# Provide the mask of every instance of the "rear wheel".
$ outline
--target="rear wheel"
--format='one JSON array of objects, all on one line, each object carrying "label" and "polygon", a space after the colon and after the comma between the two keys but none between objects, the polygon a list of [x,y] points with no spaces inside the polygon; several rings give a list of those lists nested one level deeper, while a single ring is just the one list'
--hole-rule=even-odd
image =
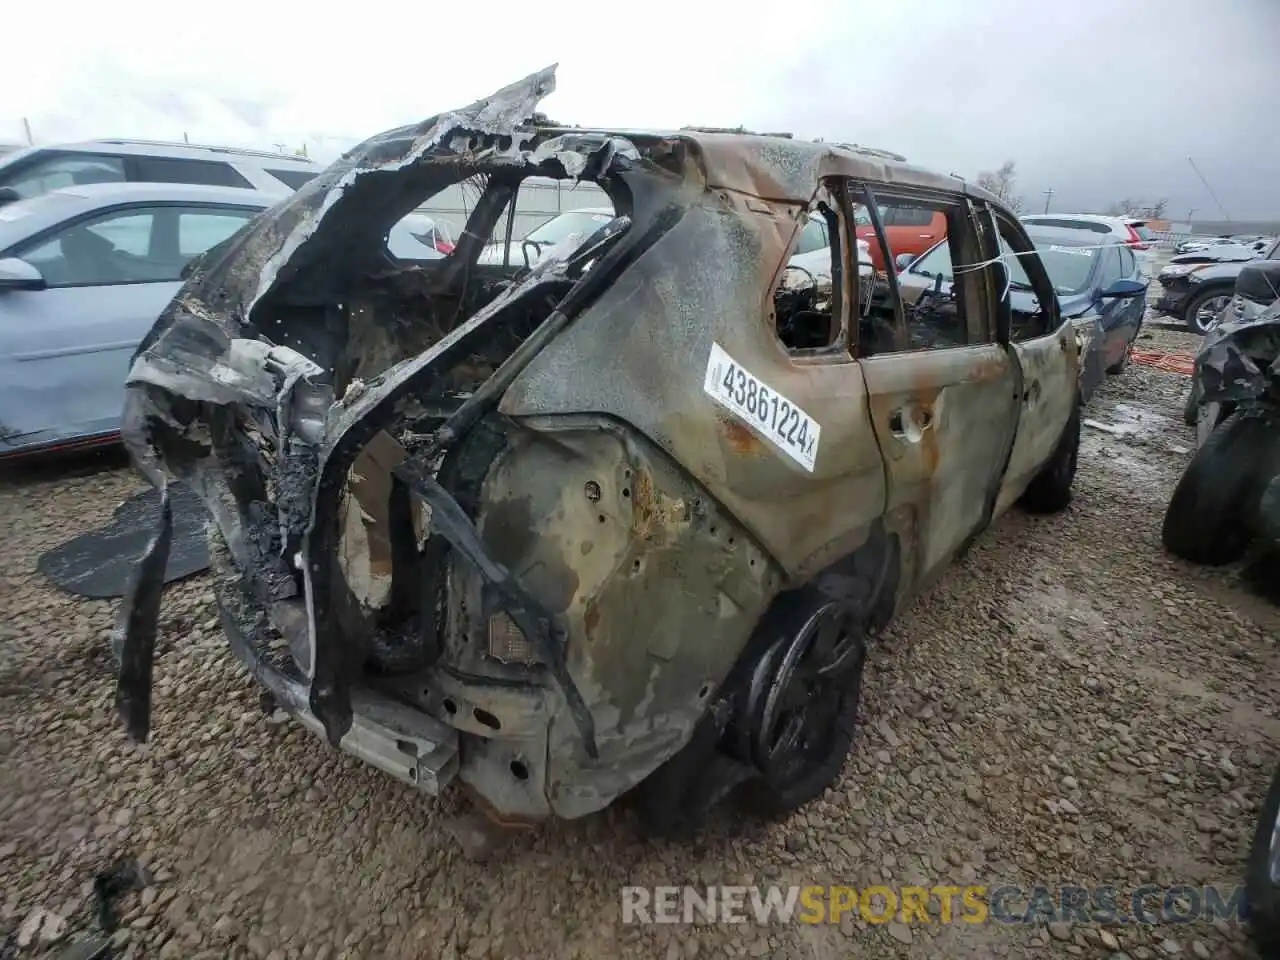
[{"label": "rear wheel", "polygon": [[1192,562],[1209,565],[1230,563],[1243,555],[1250,537],[1250,527],[1260,493],[1269,479],[1276,446],[1273,433],[1279,425],[1276,418],[1250,411],[1233,413],[1219,424],[1196,452],[1176,487],[1165,514],[1161,540],[1170,552]]},{"label": "rear wheel", "polygon": [[1203,335],[1207,333],[1217,325],[1219,315],[1230,304],[1233,288],[1217,286],[1204,290],[1198,291],[1188,302],[1184,312],[1184,321],[1191,332]]},{"label": "rear wheel", "polygon": [[779,638],[760,660],[753,675],[743,727],[747,734],[747,751],[761,776],[754,782],[751,799],[762,812],[773,815],[788,813],[817,797],[837,780],[854,737],[866,651],[865,634],[846,604],[806,592],[795,600],[810,609],[791,635]]}]

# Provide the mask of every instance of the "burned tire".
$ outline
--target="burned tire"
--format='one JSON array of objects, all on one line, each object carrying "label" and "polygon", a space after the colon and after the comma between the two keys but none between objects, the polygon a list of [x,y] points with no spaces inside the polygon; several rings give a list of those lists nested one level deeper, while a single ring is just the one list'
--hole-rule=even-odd
[{"label": "burned tire", "polygon": [[804,591],[793,603],[806,608],[803,618],[795,617],[796,628],[765,651],[754,671],[743,722],[747,751],[759,773],[746,792],[747,805],[759,814],[775,817],[787,814],[818,797],[837,780],[855,735],[866,652],[865,631],[844,603]]},{"label": "burned tire", "polygon": [[1198,420],[1199,398],[1194,379],[1184,404],[1183,419],[1185,424],[1189,426],[1195,426]]},{"label": "burned tire", "polygon": [[1280,426],[1277,418],[1253,412],[1236,412],[1220,423],[1197,451],[1178,482],[1165,514],[1162,529],[1162,542],[1170,552],[1191,562],[1208,565],[1220,565],[1232,562],[1242,556],[1250,538],[1250,523],[1263,487],[1269,481],[1276,443],[1270,434]]},{"label": "burned tire", "polygon": [[1066,508],[1071,499],[1071,490],[1077,468],[1081,426],[1081,403],[1078,395],[1072,412],[1054,451],[1024,492],[1019,502],[1027,511],[1044,514],[1058,512]]},{"label": "burned tire", "polygon": [[[1249,855],[1246,874],[1246,899],[1249,910],[1250,933],[1263,958],[1280,957],[1280,875],[1273,875],[1272,858],[1272,847],[1280,847],[1280,837],[1276,836],[1277,821],[1280,816],[1280,767],[1273,776],[1269,791],[1260,811]],[[1277,853],[1276,874],[1280,874],[1280,853]]]}]

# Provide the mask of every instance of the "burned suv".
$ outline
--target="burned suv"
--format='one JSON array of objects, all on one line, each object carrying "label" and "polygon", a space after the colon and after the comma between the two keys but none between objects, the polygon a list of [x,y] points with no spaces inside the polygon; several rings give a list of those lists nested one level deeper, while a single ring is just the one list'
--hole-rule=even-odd
[{"label": "burned suv", "polygon": [[[780,137],[694,131],[616,132],[549,126],[533,113],[555,81],[548,69],[469,106],[369,139],[204,258],[139,349],[129,379],[124,434],[136,462],[160,486],[175,477],[197,489],[211,513],[217,593],[231,648],[278,703],[331,743],[431,794],[460,779],[505,820],[581,817],[632,791],[656,824],[687,823],[740,783],[770,810],[786,811],[817,795],[837,777],[853,734],[866,643],[908,598],[1016,500],[1050,511],[1068,502],[1078,446],[1078,345],[1033,247],[1013,213],[978,188],[868,152]],[[543,251],[532,267],[477,264],[485,244],[502,241],[522,180],[532,176],[593,181],[609,195],[615,214],[590,235]],[[955,282],[905,302],[892,275],[879,281],[859,270],[854,226],[868,216],[884,263],[894,262],[878,212],[886,203],[946,216]],[[131,736],[149,735],[151,661],[171,520],[165,496],[160,525],[120,614],[118,703]],[[397,262],[385,246],[389,227],[434,194],[466,180],[480,194],[455,250],[437,261]],[[803,223],[816,215],[829,227],[830,269],[795,271],[787,263]],[[1005,257],[1018,254],[1035,296],[1013,308]]]}]

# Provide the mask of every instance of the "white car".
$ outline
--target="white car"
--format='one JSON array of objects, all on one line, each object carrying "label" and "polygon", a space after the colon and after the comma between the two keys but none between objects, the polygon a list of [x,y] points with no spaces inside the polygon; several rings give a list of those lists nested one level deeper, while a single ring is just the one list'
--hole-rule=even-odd
[{"label": "white car", "polygon": [[[572,246],[580,243],[615,217],[612,207],[594,207],[566,211],[550,219],[519,240],[512,240],[509,261],[511,265],[532,266],[545,251],[567,241],[572,241]],[[488,244],[477,257],[477,264],[500,265],[504,264],[504,243]]]},{"label": "white car", "polygon": [[324,168],[313,160],[288,154],[237,148],[135,140],[109,139],[26,148],[7,153],[0,160],[0,203],[36,197],[55,189],[101,183],[123,183],[138,182],[184,184],[240,188],[281,196],[292,193]]},{"label": "white car", "polygon": [[[532,265],[547,250],[569,240],[571,246],[581,243],[592,233],[614,218],[614,211],[607,207],[592,207],[566,211],[552,218],[518,241],[513,240],[510,262],[516,265]],[[830,245],[825,224],[818,217],[811,217],[806,222],[789,265],[796,268],[798,273],[808,273],[818,282],[830,282]],[[867,241],[858,239],[859,271],[864,280],[870,279],[874,271]],[[504,260],[503,243],[487,245],[480,253],[476,263],[501,265]],[[794,283],[795,279],[788,278],[783,281]]]},{"label": "white car", "polygon": [[1143,220],[1127,217],[1072,213],[1056,214],[1025,215],[1020,218],[1023,223],[1078,230],[1084,230],[1115,237],[1130,247],[1136,257],[1142,274],[1146,277],[1151,277],[1156,254],[1153,243],[1154,238]]}]

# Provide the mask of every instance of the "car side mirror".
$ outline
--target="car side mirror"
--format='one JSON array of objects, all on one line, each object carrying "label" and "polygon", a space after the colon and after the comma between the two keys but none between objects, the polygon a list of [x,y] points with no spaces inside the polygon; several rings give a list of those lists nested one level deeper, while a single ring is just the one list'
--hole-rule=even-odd
[{"label": "car side mirror", "polygon": [[903,253],[896,256],[894,261],[896,269],[900,272],[907,269],[914,262],[915,256],[909,253]]},{"label": "car side mirror", "polygon": [[0,290],[40,290],[46,288],[46,282],[39,270],[31,264],[19,258],[11,257],[0,259]]},{"label": "car side mirror", "polygon": [[1137,280],[1122,278],[1114,282],[1108,287],[1100,292],[1099,297],[1106,299],[1127,299],[1142,295],[1147,289],[1147,285]]}]

